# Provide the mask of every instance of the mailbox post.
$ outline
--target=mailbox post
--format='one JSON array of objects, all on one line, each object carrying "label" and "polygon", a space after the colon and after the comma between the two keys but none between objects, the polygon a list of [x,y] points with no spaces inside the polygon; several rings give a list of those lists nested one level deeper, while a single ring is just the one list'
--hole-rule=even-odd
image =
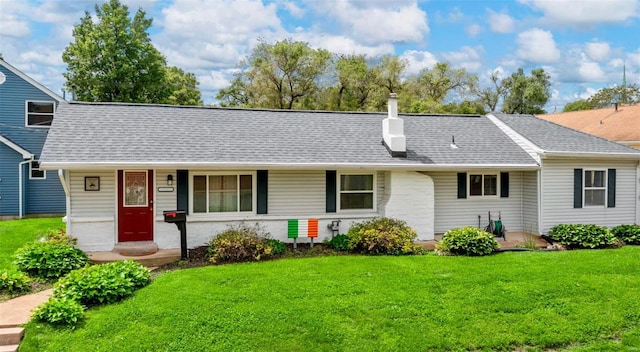
[{"label": "mailbox post", "polygon": [[168,223],[175,223],[180,232],[181,246],[181,259],[185,261],[188,257],[187,244],[186,237],[187,233],[186,226],[186,212],[181,210],[176,210],[172,211],[163,211],[164,221]]}]

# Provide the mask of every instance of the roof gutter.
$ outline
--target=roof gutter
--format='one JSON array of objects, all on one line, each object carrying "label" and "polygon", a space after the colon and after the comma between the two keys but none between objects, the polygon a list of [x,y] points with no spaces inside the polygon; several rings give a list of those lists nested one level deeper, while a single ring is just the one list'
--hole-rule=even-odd
[{"label": "roof gutter", "polygon": [[572,158],[576,157],[587,158],[595,158],[600,159],[604,158],[611,159],[621,159],[640,160],[640,152],[636,153],[618,153],[596,152],[577,152],[555,151],[543,151],[540,155],[542,159],[559,158]]},{"label": "roof gutter", "polygon": [[507,171],[530,170],[539,170],[539,165],[534,163],[528,164],[440,164],[428,165],[424,164],[388,163],[259,163],[197,162],[99,162],[84,163],[68,162],[63,163],[51,162],[41,162],[41,168],[47,170],[63,169],[68,170],[105,170],[138,168],[165,169],[249,169],[281,169],[285,170],[298,169],[312,170],[351,169],[407,170],[416,171],[432,171],[498,169]]}]

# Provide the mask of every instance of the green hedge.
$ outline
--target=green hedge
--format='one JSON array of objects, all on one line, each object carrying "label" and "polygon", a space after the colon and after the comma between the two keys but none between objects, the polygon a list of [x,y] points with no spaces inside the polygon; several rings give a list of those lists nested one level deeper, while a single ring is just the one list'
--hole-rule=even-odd
[{"label": "green hedge", "polygon": [[549,236],[569,249],[590,248],[590,249],[611,247],[616,244],[617,240],[611,231],[607,227],[590,224],[560,224],[551,228],[549,232]]},{"label": "green hedge", "polygon": [[469,227],[451,229],[444,234],[441,239],[436,245],[436,249],[453,254],[475,256],[481,256],[490,254],[495,250],[499,248],[499,243],[495,240],[494,235],[481,229],[469,226]]},{"label": "green hedge", "polygon": [[627,224],[623,225],[620,225],[612,228],[611,231],[614,236],[625,244],[632,245],[640,245],[640,225],[636,224]]},{"label": "green hedge", "polygon": [[425,252],[423,248],[413,243],[417,235],[416,231],[407,225],[405,221],[391,218],[382,217],[358,223],[354,223],[349,229],[347,234],[350,250],[357,253],[401,255],[408,254],[422,254]]}]

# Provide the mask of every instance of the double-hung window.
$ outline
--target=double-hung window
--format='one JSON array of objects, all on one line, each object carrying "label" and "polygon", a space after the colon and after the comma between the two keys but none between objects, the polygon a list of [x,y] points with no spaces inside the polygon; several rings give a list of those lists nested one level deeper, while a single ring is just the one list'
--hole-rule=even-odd
[{"label": "double-hung window", "polygon": [[339,206],[341,210],[354,210],[369,209],[373,210],[375,201],[374,190],[375,179],[373,174],[340,174],[340,185]]},{"label": "double-hung window", "polygon": [[26,101],[26,126],[31,127],[47,127],[51,126],[54,116],[55,105],[53,102],[39,101]]},{"label": "double-hung window", "polygon": [[498,178],[497,174],[469,174],[469,196],[497,196],[497,190]]},{"label": "double-hung window", "polygon": [[584,206],[605,206],[607,188],[606,179],[606,170],[584,170]]},{"label": "double-hung window", "polygon": [[193,178],[193,213],[218,213],[249,212],[253,211],[253,180],[254,178],[252,174],[217,174],[213,175],[195,175]]},{"label": "double-hung window", "polygon": [[30,163],[30,179],[46,179],[46,171],[40,169],[40,162],[35,160]]}]

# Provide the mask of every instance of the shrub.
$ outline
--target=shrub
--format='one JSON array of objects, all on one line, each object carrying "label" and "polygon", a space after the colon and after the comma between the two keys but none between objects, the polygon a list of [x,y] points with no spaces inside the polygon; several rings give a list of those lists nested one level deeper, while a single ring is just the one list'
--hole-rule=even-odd
[{"label": "shrub", "polygon": [[44,240],[47,242],[53,243],[66,244],[74,247],[77,243],[77,239],[67,235],[64,229],[52,229],[44,234]]},{"label": "shrub", "polygon": [[51,297],[49,300],[37,308],[34,313],[33,319],[40,321],[48,322],[52,324],[65,325],[74,325],[80,321],[83,317],[84,311],[84,307],[75,300],[65,297]]},{"label": "shrub", "polygon": [[618,239],[626,244],[635,245],[640,245],[640,225],[636,224],[630,225],[620,225],[612,228],[611,231],[614,236]]},{"label": "shrub", "polygon": [[212,263],[221,262],[235,262],[259,260],[274,255],[273,242],[268,242],[268,234],[257,224],[250,226],[243,224],[235,226],[232,226],[209,241],[207,251],[207,255]]},{"label": "shrub", "polygon": [[397,219],[382,217],[358,223],[354,223],[348,231],[347,235],[349,242],[349,247],[353,252],[372,254],[389,254],[393,255],[410,254],[418,254],[423,253],[422,248],[412,242],[417,237],[417,233],[403,221]]},{"label": "shrub", "polygon": [[75,300],[85,305],[89,306],[101,304],[114,303],[133,294],[139,288],[146,286],[150,281],[150,275],[149,270],[140,264],[131,260],[104,264],[85,267],[71,272],[67,275],[59,280],[54,286],[53,297],[66,298]]},{"label": "shrub", "polygon": [[483,230],[469,226],[462,228],[456,228],[448,231],[443,235],[441,240],[436,245],[436,249],[454,254],[474,256],[479,256],[491,254],[495,249],[499,248],[499,245],[492,234]]},{"label": "shrub", "polygon": [[30,284],[31,280],[28,276],[21,272],[11,271],[0,272],[0,292],[6,292],[10,293],[25,292],[30,290]]},{"label": "shrub", "polygon": [[46,279],[58,278],[68,273],[73,270],[83,267],[88,263],[88,258],[84,252],[70,245],[56,242],[32,242],[18,249],[15,253],[15,257],[14,264],[22,271],[26,273],[30,276]]},{"label": "shrub", "polygon": [[336,250],[341,251],[348,251],[350,250],[349,243],[349,239],[347,235],[342,234],[338,234],[329,240],[325,240],[325,244]]},{"label": "shrub", "polygon": [[590,224],[560,224],[551,228],[548,235],[553,239],[559,242],[569,249],[582,248],[603,248],[612,246],[616,243],[616,239],[612,233],[607,227]]},{"label": "shrub", "polygon": [[285,253],[287,249],[287,245],[283,242],[276,239],[267,239],[266,241],[266,245],[271,248],[271,254],[275,256],[281,255]]}]

